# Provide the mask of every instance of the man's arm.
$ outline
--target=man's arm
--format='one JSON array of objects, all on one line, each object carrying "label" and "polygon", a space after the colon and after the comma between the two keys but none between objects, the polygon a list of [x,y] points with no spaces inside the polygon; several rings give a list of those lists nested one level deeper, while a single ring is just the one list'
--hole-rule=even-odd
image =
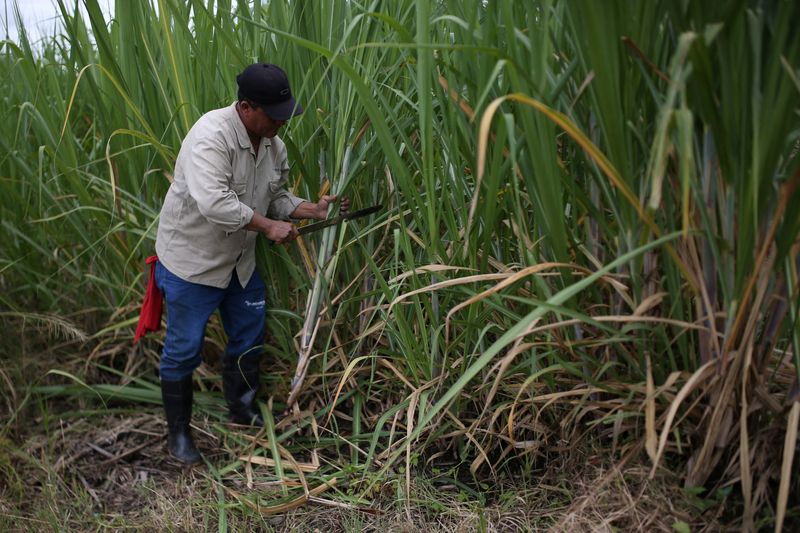
[{"label": "man's arm", "polygon": [[[333,195],[326,195],[321,197],[320,201],[316,203],[307,202],[303,202],[297,206],[295,210],[291,213],[290,217],[299,219],[306,218],[311,218],[320,220],[326,218],[330,204],[336,201],[338,197]],[[340,205],[340,212],[343,214],[349,210],[349,198],[343,198]]]},{"label": "man's arm", "polygon": [[[254,212],[251,221],[243,227],[247,230],[259,232],[265,235],[268,239],[281,244],[290,242],[298,236],[297,228],[292,224],[281,220],[271,219]],[[292,218],[305,218],[326,219],[329,205],[337,200],[337,196],[326,195],[321,198],[319,202],[313,203],[304,201],[295,208],[291,215]],[[349,209],[349,198],[343,198],[340,205],[340,212],[344,215]]]},{"label": "man's arm", "polygon": [[252,217],[253,211],[251,207],[240,201],[236,193],[231,186],[232,170],[224,138],[219,131],[205,131],[210,128],[204,122],[194,127],[183,143],[176,167],[183,176],[190,196],[193,198],[201,215],[209,222],[230,233],[238,230],[246,225],[248,219]]}]

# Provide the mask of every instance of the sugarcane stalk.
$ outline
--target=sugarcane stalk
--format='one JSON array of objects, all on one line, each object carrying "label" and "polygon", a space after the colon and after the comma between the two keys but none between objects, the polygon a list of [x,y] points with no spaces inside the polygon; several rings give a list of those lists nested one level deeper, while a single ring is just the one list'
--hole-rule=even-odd
[{"label": "sugarcane stalk", "polygon": [[[314,285],[307,301],[305,320],[301,333],[297,367],[293,378],[290,392],[286,405],[288,410],[295,404],[307,372],[314,340],[318,326],[321,305],[324,293],[328,288],[330,279],[335,271],[335,262],[329,262],[332,253],[336,227],[332,226],[322,230],[322,241],[318,254]],[[345,152],[341,170],[341,179],[334,183],[332,189],[333,195],[338,195],[347,177],[352,147],[348,146]],[[320,168],[321,176],[324,176],[324,152],[320,157]]]}]

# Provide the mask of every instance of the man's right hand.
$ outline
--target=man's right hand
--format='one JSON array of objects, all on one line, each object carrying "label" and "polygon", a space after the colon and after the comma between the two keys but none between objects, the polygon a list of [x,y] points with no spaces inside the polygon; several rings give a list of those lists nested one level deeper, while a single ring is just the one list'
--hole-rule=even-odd
[{"label": "man's right hand", "polygon": [[298,232],[294,224],[288,222],[277,220],[271,220],[271,223],[264,233],[267,238],[279,244],[285,244],[291,242],[298,236]]},{"label": "man's right hand", "polygon": [[245,229],[262,233],[269,239],[274,242],[281,244],[289,243],[299,235],[297,229],[292,223],[284,221],[270,219],[256,213],[255,212],[250,223],[245,226]]}]

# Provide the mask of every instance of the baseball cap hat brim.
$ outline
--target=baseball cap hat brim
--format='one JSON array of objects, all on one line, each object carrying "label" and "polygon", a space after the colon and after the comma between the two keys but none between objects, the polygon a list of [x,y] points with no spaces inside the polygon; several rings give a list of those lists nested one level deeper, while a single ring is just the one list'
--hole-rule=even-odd
[{"label": "baseball cap hat brim", "polygon": [[247,98],[262,108],[269,117],[275,120],[285,121],[303,112],[303,108],[296,102],[292,95],[287,75],[279,66],[268,63],[254,63],[245,68],[236,78],[239,89],[238,94],[240,99]]},{"label": "baseball cap hat brim", "polygon": [[275,120],[286,121],[295,116],[302,114],[304,110],[301,105],[297,103],[293,97],[290,97],[289,99],[282,102],[271,104],[261,104],[261,106],[269,117]]}]

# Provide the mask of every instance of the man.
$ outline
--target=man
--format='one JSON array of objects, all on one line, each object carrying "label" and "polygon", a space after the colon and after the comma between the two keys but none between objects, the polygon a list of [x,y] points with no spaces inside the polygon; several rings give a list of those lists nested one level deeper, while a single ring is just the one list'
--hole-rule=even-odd
[{"label": "man", "polygon": [[[224,394],[233,423],[264,425],[254,401],[259,382],[259,365],[265,333],[265,286],[255,267],[255,243],[258,232],[277,243],[288,243],[297,236],[297,230],[287,217],[324,219],[335,196],[324,196],[315,204],[294,196],[286,188],[288,169],[286,146],[277,135],[280,128],[292,117],[304,111],[293,99],[286,73],[274,64],[259,63],[248,66],[237,78],[238,100],[229,107],[214,110],[201,117],[186,135],[177,159],[173,181],[161,209],[156,245],[155,283],[163,294],[167,309],[166,336],[160,364],[162,395],[168,427],[168,449],[174,457],[189,464],[202,460],[189,430],[192,406],[192,371],[199,366],[206,323],[213,312],[218,308],[228,339],[222,371]],[[349,204],[344,198],[339,209],[347,211]]]}]

